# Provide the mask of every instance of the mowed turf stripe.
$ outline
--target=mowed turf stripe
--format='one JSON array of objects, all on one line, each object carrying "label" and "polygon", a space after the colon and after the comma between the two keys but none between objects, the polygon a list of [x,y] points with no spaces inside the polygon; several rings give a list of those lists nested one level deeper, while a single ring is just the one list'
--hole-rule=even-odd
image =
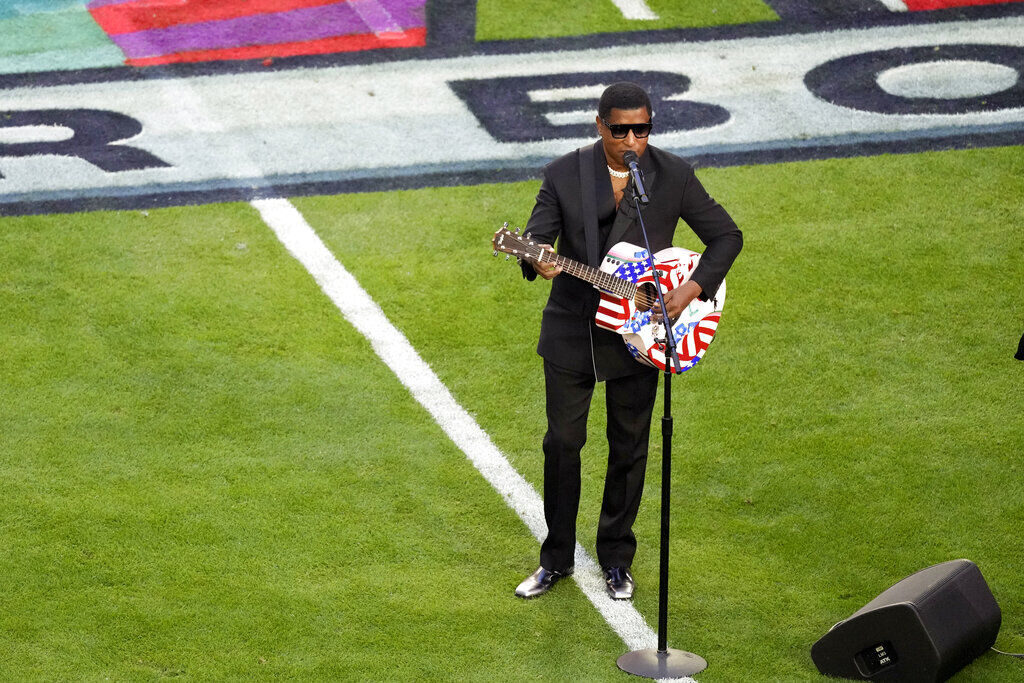
[{"label": "mowed turf stripe", "polygon": [[[307,269],[324,292],[353,326],[369,340],[374,350],[493,487],[498,491],[539,541],[546,531],[541,498],[529,483],[511,465],[476,422],[458,403],[447,388],[368,294],[327,248],[297,209],[287,199],[262,199],[251,202],[289,252]],[[600,570],[595,560],[577,542],[575,552],[576,571],[573,577],[585,595],[631,650],[656,646],[656,635],[630,602],[612,600],[606,595]]]}]

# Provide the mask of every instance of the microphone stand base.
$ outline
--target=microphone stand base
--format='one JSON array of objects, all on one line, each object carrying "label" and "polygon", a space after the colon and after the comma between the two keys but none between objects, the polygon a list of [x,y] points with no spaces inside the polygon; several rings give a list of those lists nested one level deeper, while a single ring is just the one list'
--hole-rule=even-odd
[{"label": "microphone stand base", "polygon": [[654,648],[627,652],[618,658],[617,665],[620,669],[628,673],[652,679],[670,679],[686,677],[704,670],[707,666],[707,662],[701,657],[692,653],[671,648],[662,651]]}]

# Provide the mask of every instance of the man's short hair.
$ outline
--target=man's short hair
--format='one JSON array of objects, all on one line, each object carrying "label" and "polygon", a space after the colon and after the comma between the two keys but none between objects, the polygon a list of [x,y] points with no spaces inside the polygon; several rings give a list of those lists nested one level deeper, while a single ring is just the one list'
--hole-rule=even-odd
[{"label": "man's short hair", "polygon": [[612,109],[632,110],[642,107],[646,108],[649,116],[653,112],[649,97],[645,90],[636,84],[629,82],[617,82],[607,87],[603,92],[599,102],[598,115],[602,118],[608,118]]}]

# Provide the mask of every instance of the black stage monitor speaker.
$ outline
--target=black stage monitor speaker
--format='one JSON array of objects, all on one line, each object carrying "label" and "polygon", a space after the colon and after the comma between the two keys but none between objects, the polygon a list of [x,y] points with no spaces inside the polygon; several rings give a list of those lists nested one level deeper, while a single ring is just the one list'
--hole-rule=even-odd
[{"label": "black stage monitor speaker", "polygon": [[852,615],[834,626],[814,644],[811,650],[812,659],[820,672],[830,676],[877,681],[933,682],[944,681],[994,645],[1001,623],[1001,612],[978,567],[968,560],[959,559],[928,567],[898,582]]}]

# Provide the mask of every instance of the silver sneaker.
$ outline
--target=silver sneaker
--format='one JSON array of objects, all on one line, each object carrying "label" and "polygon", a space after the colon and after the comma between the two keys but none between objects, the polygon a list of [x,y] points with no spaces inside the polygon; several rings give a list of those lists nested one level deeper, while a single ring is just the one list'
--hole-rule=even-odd
[{"label": "silver sneaker", "polygon": [[519,584],[515,591],[515,595],[521,598],[528,599],[538,597],[546,592],[559,580],[565,577],[572,575],[574,568],[571,567],[564,572],[550,571],[541,566],[532,574]]}]

